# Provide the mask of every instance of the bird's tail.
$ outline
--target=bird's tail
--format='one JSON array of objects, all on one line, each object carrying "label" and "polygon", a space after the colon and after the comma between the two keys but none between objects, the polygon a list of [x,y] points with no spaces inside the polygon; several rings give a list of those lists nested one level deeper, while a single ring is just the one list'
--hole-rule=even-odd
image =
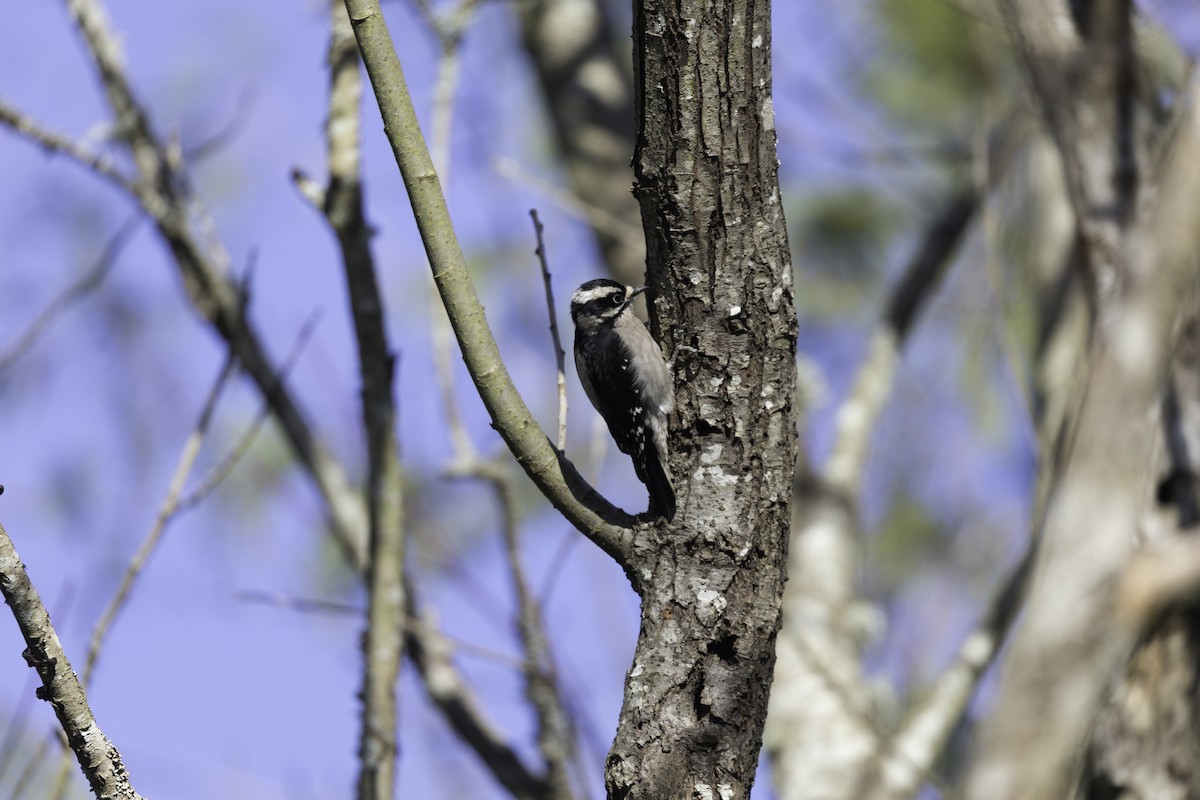
[{"label": "bird's tail", "polygon": [[646,461],[645,480],[650,499],[649,512],[652,516],[665,518],[670,521],[676,513],[676,500],[671,479],[664,464],[660,461],[658,453],[651,447],[647,453]]}]

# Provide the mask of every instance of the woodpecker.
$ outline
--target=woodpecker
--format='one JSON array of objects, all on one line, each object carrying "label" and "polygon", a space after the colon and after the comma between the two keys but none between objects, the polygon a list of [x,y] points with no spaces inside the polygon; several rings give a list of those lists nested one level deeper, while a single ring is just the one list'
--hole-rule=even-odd
[{"label": "woodpecker", "polygon": [[671,520],[676,512],[675,494],[667,467],[667,420],[673,405],[672,376],[661,350],[644,324],[632,312],[632,302],[646,289],[630,287],[609,279],[595,279],[582,284],[571,297],[571,315],[575,326],[574,357],[580,381],[590,401],[605,421],[619,449],[631,457],[637,476],[647,487],[650,499],[649,514]]}]

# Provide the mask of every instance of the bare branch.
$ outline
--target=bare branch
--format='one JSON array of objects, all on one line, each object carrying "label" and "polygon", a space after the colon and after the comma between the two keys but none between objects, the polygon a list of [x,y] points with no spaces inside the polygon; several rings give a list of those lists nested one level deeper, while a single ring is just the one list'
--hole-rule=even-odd
[{"label": "bare branch", "polygon": [[92,632],[83,670],[82,685],[85,690],[90,687],[96,665],[105,639],[114,621],[125,605],[134,583],[157,547],[167,526],[178,510],[183,490],[206,437],[220,394],[233,373],[236,362],[230,354],[226,359],[206,398],[196,424],[186,440],[169,483],[167,493],[159,509],[152,527],[128,564],[116,591],[101,615]]},{"label": "bare branch", "polygon": [[119,752],[101,730],[88,704],[84,690],[71,667],[47,612],[22,563],[4,527],[0,524],[0,592],[11,609],[28,647],[24,654],[28,664],[36,670],[42,682],[36,696],[50,702],[84,774],[97,797],[141,799],[130,782]]},{"label": "bare branch", "polygon": [[558,327],[551,278],[543,238],[543,225],[538,217],[536,209],[530,209],[530,215],[534,225],[537,241],[535,253],[538,257],[544,284],[549,320],[549,325],[555,357],[557,376],[558,402],[558,431],[557,446],[560,451],[564,451],[566,444],[567,410],[567,397],[565,371],[565,354],[562,345]]},{"label": "bare branch", "polygon": [[97,69],[110,106],[115,113],[118,130],[129,144],[140,174],[152,191],[161,191],[162,182],[169,180],[167,164],[143,108],[136,99],[125,76],[118,39],[111,30],[106,12],[98,0],[66,0],[67,8],[82,35],[92,61]]},{"label": "bare branch", "polygon": [[568,766],[575,748],[573,732],[563,705],[550,648],[537,599],[530,590],[521,561],[519,546],[519,527],[515,502],[515,485],[507,469],[492,482],[502,511],[502,529],[507,560],[517,599],[517,624],[526,656],[524,670],[526,696],[536,712],[539,748],[546,764],[546,780],[554,797],[564,800],[572,796],[568,772]]},{"label": "bare branch", "polygon": [[1113,618],[1118,580],[1130,556],[1146,490],[1144,483],[1153,448],[1152,413],[1163,389],[1166,366],[1178,334],[1177,322],[1185,301],[1194,291],[1200,247],[1200,80],[1194,76],[1179,101],[1180,129],[1163,163],[1157,201],[1133,232],[1126,273],[1104,324],[1097,327],[1089,354],[1091,369],[1061,480],[1052,494],[1044,530],[1045,554],[1031,591],[1027,618],[1014,643],[996,707],[982,734],[983,747],[971,770],[968,786],[971,796],[984,800],[1012,797],[1053,798],[1064,796],[1071,754],[1078,750],[1097,701],[1114,671],[1128,658],[1139,630],[1127,619]]},{"label": "bare branch", "polygon": [[0,123],[36,144],[50,154],[64,154],[81,165],[113,183],[135,198],[139,196],[140,190],[130,178],[120,171],[108,156],[94,152],[83,144],[74,141],[68,137],[51,131],[0,100]]},{"label": "bare branch", "polygon": [[327,219],[339,243],[355,329],[362,386],[362,415],[368,455],[367,498],[369,549],[367,568],[368,611],[363,642],[363,677],[358,789],[359,800],[386,800],[394,795],[396,782],[397,732],[397,681],[403,653],[403,625],[405,611],[403,487],[396,434],[396,409],[393,395],[394,361],[387,342],[383,305],[370,246],[370,230],[364,215],[361,184],[360,114],[362,81],[354,35],[342,1],[331,2],[331,32],[328,56],[331,83],[326,133],[329,182],[324,191],[307,193]]},{"label": "bare branch", "polygon": [[140,218],[132,217],[125,222],[109,239],[96,263],[74,282],[57,295],[37,317],[0,355],[0,373],[7,369],[34,346],[37,340],[53,323],[56,319],[73,305],[94,292],[103,282],[113,267],[120,252],[140,222]]},{"label": "bare branch", "polygon": [[99,0],[67,0],[68,7],[80,30],[117,121],[117,128],[127,143],[138,169],[139,181],[130,191],[155,223],[157,231],[173,255],[191,303],[230,346],[279,421],[296,456],[322,496],[329,513],[330,530],[351,564],[361,571],[366,564],[367,530],[365,506],[351,488],[343,467],[313,432],[292,395],[275,380],[278,373],[247,316],[239,289],[229,273],[229,255],[208,230],[196,232],[191,221],[207,219],[199,200],[189,194],[179,157],[156,137],[148,118],[125,79],[118,55],[118,46]]},{"label": "bare branch", "polygon": [[639,580],[629,567],[632,544],[631,517],[612,506],[594,491],[545,437],[511,381],[472,284],[450,220],[441,189],[412,106],[403,74],[377,0],[347,0],[347,7],[384,120],[384,126],[407,189],[435,279],[461,347],[469,371],[498,431],[534,483],[567,519],[622,565],[635,583]]}]

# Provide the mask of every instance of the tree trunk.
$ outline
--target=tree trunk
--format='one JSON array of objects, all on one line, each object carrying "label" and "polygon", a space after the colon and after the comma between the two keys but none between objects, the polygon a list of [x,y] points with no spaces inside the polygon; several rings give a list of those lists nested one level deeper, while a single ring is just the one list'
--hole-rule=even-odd
[{"label": "tree trunk", "polygon": [[651,311],[666,352],[677,354],[671,464],[681,509],[673,523],[638,534],[631,576],[642,598],[641,630],[606,777],[610,798],[735,800],[748,797],[758,759],[772,673],[785,571],[796,442],[794,405],[796,324],[785,225],[779,196],[771,95],[769,2],[755,0],[724,3],[636,1],[634,28],[639,130],[634,164],[649,253],[649,281],[656,298]]},{"label": "tree trunk", "polygon": [[[1094,721],[1076,796],[1082,800],[1108,800],[1117,796],[1129,800],[1186,800],[1200,795],[1200,641],[1200,610],[1195,602],[1185,602],[1163,614],[1144,635],[1124,671],[1111,688]],[[1158,504],[1141,526],[1140,535],[1150,545],[1175,532],[1173,525],[1154,521],[1164,508],[1177,524],[1181,535],[1196,536],[1200,517],[1200,309],[1194,301],[1172,364],[1172,377],[1164,393],[1161,424],[1160,466],[1156,490]]]}]

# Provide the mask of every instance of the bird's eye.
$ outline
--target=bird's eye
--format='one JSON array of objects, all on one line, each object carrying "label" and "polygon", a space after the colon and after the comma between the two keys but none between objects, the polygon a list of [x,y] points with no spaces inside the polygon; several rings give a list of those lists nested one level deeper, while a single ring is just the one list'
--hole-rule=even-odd
[{"label": "bird's eye", "polygon": [[624,298],[620,295],[613,295],[611,298],[611,302],[614,307],[619,306],[624,302]]}]

